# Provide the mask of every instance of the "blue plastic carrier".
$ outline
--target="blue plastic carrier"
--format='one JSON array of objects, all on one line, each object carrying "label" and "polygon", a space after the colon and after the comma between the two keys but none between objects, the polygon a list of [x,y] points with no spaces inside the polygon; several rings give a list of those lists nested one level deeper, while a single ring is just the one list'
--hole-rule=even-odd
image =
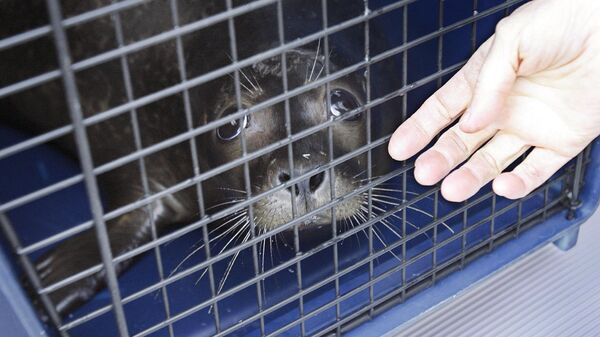
[{"label": "blue plastic carrier", "polygon": [[[406,239],[401,241],[383,226],[379,230],[389,243],[386,247],[375,242],[374,252],[369,254],[367,238],[359,232],[338,242],[339,268],[336,274],[331,263],[332,245],[319,246],[301,258],[303,290],[298,288],[295,264],[270,273],[263,281],[263,308],[268,314],[258,314],[255,286],[237,289],[219,301],[221,332],[230,328],[229,336],[261,336],[261,319],[264,324],[264,335],[278,334],[289,336],[342,333],[348,336],[379,336],[401,328],[403,324],[544,245],[554,242],[560,249],[568,249],[575,244],[579,227],[597,208],[600,195],[600,146],[596,140],[592,145],[543,186],[525,198],[516,202],[492,195],[489,185],[466,203],[454,204],[444,201],[436,188],[425,188],[413,182],[411,169],[391,176],[389,182],[410,191],[409,204],[404,208],[406,224]],[[491,35],[497,22],[522,2],[501,0],[449,1],[428,0],[412,1],[370,0],[371,29],[385,32],[385,44],[372,49],[372,55],[395,48],[400,48],[392,58],[400,70],[405,55],[408,69],[405,88],[407,111],[412,112],[444,81],[454,73],[478,45]],[[0,237],[0,336],[59,336],[56,327],[41,323],[22,287],[22,269],[16,251],[91,218],[85,187],[81,183],[0,214],[5,231]],[[0,205],[79,173],[78,165],[48,144],[35,147],[0,160]],[[160,291],[153,291],[123,305],[130,335],[169,336]],[[86,320],[86,315],[111,303],[106,289],[63,321],[64,326],[79,321],[68,332],[71,337],[105,337],[118,335],[114,316],[109,309]],[[182,313],[210,298],[208,277],[190,276],[167,285],[171,314]],[[151,250],[118,279],[123,299],[158,282],[155,257]],[[172,321],[174,336],[212,336],[217,333],[210,305]],[[165,271],[172,270],[202,238],[200,231],[195,231],[161,247]],[[254,277],[251,250],[244,250],[223,292]],[[26,135],[7,127],[0,127],[0,150],[25,139]],[[388,207],[392,224],[402,228],[401,208]],[[294,250],[281,246],[275,259],[284,262],[294,258]],[[390,69],[373,65],[372,72],[390,77]],[[188,267],[203,261],[204,256],[199,254],[184,265]],[[224,272],[227,262],[216,263],[217,274]],[[386,90],[375,85],[373,97]],[[398,162],[393,172],[402,172],[403,164]],[[394,192],[389,195],[402,200],[402,193]],[[35,259],[43,250],[28,256]],[[386,123],[384,116],[374,123]],[[385,9],[401,3],[396,10]],[[401,111],[398,99],[394,104]]]}]

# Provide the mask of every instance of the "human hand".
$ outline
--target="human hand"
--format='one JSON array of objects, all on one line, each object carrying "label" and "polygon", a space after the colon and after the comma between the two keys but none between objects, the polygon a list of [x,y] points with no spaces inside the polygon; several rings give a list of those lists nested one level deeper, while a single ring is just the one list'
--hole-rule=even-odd
[{"label": "human hand", "polygon": [[[416,180],[423,185],[433,185],[446,176],[441,187],[442,196],[449,201],[462,201],[473,195],[484,185],[493,179],[493,188],[496,193],[511,199],[523,197],[544,182],[600,134],[600,0],[535,0],[524,5],[497,25],[495,34],[478,49],[463,68],[432,96],[408,119],[393,134],[388,146],[389,153],[395,160],[406,160],[421,150],[443,129],[460,117],[460,121],[445,132],[433,146],[416,159],[414,173]],[[501,172],[532,146],[532,152],[511,172]],[[449,172],[469,157],[468,161],[457,170]]]}]

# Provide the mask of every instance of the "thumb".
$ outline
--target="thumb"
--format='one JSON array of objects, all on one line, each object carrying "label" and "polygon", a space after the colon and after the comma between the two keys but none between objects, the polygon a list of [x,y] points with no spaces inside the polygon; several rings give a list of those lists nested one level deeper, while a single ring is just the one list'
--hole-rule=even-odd
[{"label": "thumb", "polygon": [[498,25],[490,48],[481,68],[479,75],[476,82],[471,103],[460,123],[460,127],[462,131],[469,133],[477,132],[488,126],[498,118],[502,111],[506,97],[509,95],[517,76],[518,58],[519,53],[517,35],[513,27],[507,26],[507,21],[502,20]]}]

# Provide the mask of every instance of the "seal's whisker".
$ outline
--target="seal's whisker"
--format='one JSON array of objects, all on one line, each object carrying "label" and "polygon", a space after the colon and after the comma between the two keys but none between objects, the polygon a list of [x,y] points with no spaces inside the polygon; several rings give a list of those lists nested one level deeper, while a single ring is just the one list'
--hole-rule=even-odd
[{"label": "seal's whisker", "polygon": [[393,226],[390,222],[385,219],[382,219],[381,223],[389,230],[395,235],[399,238],[401,239],[402,237],[402,235],[396,231],[393,227]]},{"label": "seal's whisker", "polygon": [[[385,248],[387,248],[387,244],[386,243],[382,238],[383,235],[379,232],[376,226],[372,226],[372,232]],[[395,257],[398,261],[403,261],[391,250],[388,251],[388,252]],[[357,213],[358,216],[366,222],[367,220],[363,213]],[[365,232],[365,230],[362,231]]]},{"label": "seal's whisker", "polygon": [[242,193],[242,194],[246,195],[248,193],[244,190],[231,188],[225,187],[218,187],[215,189],[230,191]]},{"label": "seal's whisker", "polygon": [[[254,90],[258,92],[259,90],[259,89],[250,79],[242,69],[239,69],[240,72],[249,83],[254,89]],[[241,81],[240,82],[241,84]]]},{"label": "seal's whisker", "polygon": [[237,227],[238,230],[230,239],[224,246],[220,251],[219,254],[223,253],[231,243],[235,240],[237,241],[238,237],[242,235],[239,234],[242,234],[246,228],[248,228],[250,223],[249,219],[245,219],[247,220],[238,228]]},{"label": "seal's whisker", "polygon": [[[230,223],[246,216],[247,216],[247,213],[244,208],[244,212],[241,212],[236,214],[232,214],[232,217],[226,221],[220,224],[215,228],[213,228],[210,232],[209,230],[209,235],[210,235],[217,231],[224,226]],[[238,224],[236,223],[228,229],[235,228],[235,226]]]},{"label": "seal's whisker", "polygon": [[[259,244],[259,251],[262,251],[261,256],[261,273],[264,273],[265,269],[264,268],[265,255],[266,243],[266,238],[262,240],[261,240]],[[259,235],[261,235],[265,233],[266,232],[265,229],[261,229],[260,231],[259,229]]]},{"label": "seal's whisker", "polygon": [[[277,233],[274,242],[275,240],[275,245],[279,258],[281,258],[281,254],[279,248],[278,242],[279,242],[278,238],[282,235],[281,233]],[[273,252],[271,249],[271,258],[273,258]]]},{"label": "seal's whisker", "polygon": [[269,238],[269,249],[271,261],[271,265],[274,266],[273,249],[273,241],[277,242],[277,237],[279,234],[280,233],[276,234],[274,238],[271,235]]},{"label": "seal's whisker", "polygon": [[[266,247],[266,238],[261,241],[262,245],[262,257],[261,255],[262,261],[261,274],[264,274],[265,270],[264,264],[266,252],[265,253]],[[264,285],[264,280],[265,279],[261,280],[263,282],[263,286],[261,287],[262,291],[263,300],[266,302],[267,295],[266,292],[266,288]],[[259,236],[260,235],[267,233],[268,229],[265,227],[259,232]],[[269,244],[271,243],[270,236],[269,238]],[[273,266],[273,264],[271,261],[271,266]]]},{"label": "seal's whisker", "polygon": [[[410,226],[417,230],[418,230],[420,229],[421,228],[408,221],[406,221]],[[385,213],[385,209],[382,208],[377,206],[373,205],[373,209],[374,208],[379,211],[383,213],[384,211]],[[402,217],[399,216],[394,213],[393,213],[389,215],[397,219],[402,220]]]},{"label": "seal's whisker", "polygon": [[[373,187],[372,190],[375,190],[389,192],[395,192],[400,193],[404,192],[411,195],[420,196],[421,194],[412,191],[400,189],[388,188],[384,188],[386,187],[385,186],[389,186],[391,184],[387,184],[382,184],[376,186],[378,187]],[[423,199],[433,200],[433,197],[432,197],[428,195]],[[379,186],[383,186],[385,187],[381,187]]]},{"label": "seal's whisker", "polygon": [[[372,204],[372,208],[376,211],[380,212],[381,213],[377,214],[374,215],[378,215],[386,212],[386,210],[382,208]],[[404,219],[394,213],[390,213],[387,217],[393,217],[401,221]],[[407,220],[405,222],[415,229],[418,230],[421,228],[415,225],[411,222]],[[364,201],[363,199],[363,206],[367,208],[368,204],[365,199]],[[377,201],[378,201],[376,198],[372,198],[372,200]]]},{"label": "seal's whisker", "polygon": [[[354,219],[357,221],[357,225],[360,225],[362,223],[359,219],[359,217],[360,213],[357,213],[353,214]],[[363,230],[360,231],[365,235],[368,241],[368,236],[364,228]]]},{"label": "seal's whisker", "polygon": [[[357,174],[353,176],[352,175],[352,179],[356,178],[361,175],[365,173],[366,173],[367,169],[365,169],[361,171]],[[361,181],[363,180],[358,180]]]},{"label": "seal's whisker", "polygon": [[[379,221],[397,236],[402,239],[402,235],[401,235],[392,228],[393,225],[386,219],[382,219]],[[361,205],[361,210],[365,213],[362,215],[368,214],[368,210],[366,206]],[[366,220],[366,215],[365,218]]]},{"label": "seal's whisker", "polygon": [[[416,230],[420,230],[421,228],[410,221],[406,219],[404,219],[404,220],[408,225]],[[393,217],[403,222],[403,218],[399,216],[394,213],[391,214],[387,216],[389,217]],[[379,207],[373,206],[373,207],[376,211],[380,211],[381,213],[385,212],[385,210]],[[429,239],[431,239],[429,235],[425,232],[422,234],[424,235]],[[362,204],[366,207],[368,204],[365,202]],[[377,201],[374,197],[373,200]],[[406,209],[412,209],[410,207]]]},{"label": "seal's whisker", "polygon": [[238,229],[238,226],[243,225],[244,225],[244,222],[248,221],[247,217],[245,217],[240,219],[233,225],[224,232],[215,237],[210,239],[210,243],[213,243],[214,240],[218,240],[213,244],[215,245],[219,244],[223,238],[224,238],[228,235],[234,230]]},{"label": "seal's whisker", "polygon": [[[351,228],[351,229],[355,227],[353,219],[354,219],[353,215],[352,217],[348,217],[349,223],[349,228]],[[355,238],[357,242],[358,247],[360,248],[361,246],[360,240],[358,236],[358,233],[352,236],[356,237]]]},{"label": "seal's whisker", "polygon": [[[193,249],[182,261],[178,263],[178,264],[171,272],[168,276],[169,277],[173,276],[181,267],[186,261],[187,261],[195,254],[205,247],[205,243],[202,243],[202,244]],[[228,220],[228,222],[233,221],[231,220],[239,219],[237,222],[229,228],[224,232],[215,237],[210,239],[209,242],[212,242],[217,239],[226,235],[237,227],[244,219],[244,218],[240,219],[241,215],[242,216],[246,214],[241,214],[232,219]],[[225,223],[219,226],[220,227],[227,223]]]},{"label": "seal's whisker", "polygon": [[[223,253],[232,241],[234,238],[236,243],[239,238],[241,233],[243,233],[245,228],[248,228],[246,235],[242,241],[242,243],[247,241],[251,233],[249,229],[250,222],[249,218],[245,218],[246,222],[244,222],[237,232],[225,246],[221,249],[217,255]],[[221,279],[216,293],[217,295],[221,293],[223,287],[228,277],[235,262],[241,251],[237,251],[232,259],[228,264],[225,274]],[[196,286],[200,281],[206,274],[208,270],[207,267],[196,281],[195,284]],[[208,313],[211,314],[214,304],[209,307]]]},{"label": "seal's whisker", "polygon": [[[240,67],[239,71],[248,81],[255,90],[258,90],[254,85],[249,79],[242,69]],[[229,53],[225,52],[226,55],[232,63],[233,62],[235,61],[233,59]],[[242,82],[243,81],[239,81],[240,85],[244,86],[251,94],[253,90],[249,90]],[[232,78],[234,78],[234,76],[230,74],[228,75]]]},{"label": "seal's whisker", "polygon": [[[224,202],[213,205],[205,209],[207,210],[211,210],[221,206],[238,203],[247,199],[244,198],[231,198],[233,199]],[[236,212],[236,213],[243,210],[245,209],[241,209],[237,211]],[[235,214],[234,212],[233,214]]]},{"label": "seal's whisker", "polygon": [[312,80],[312,78],[316,64],[318,60],[319,53],[320,51],[321,39],[319,39],[318,42],[317,48],[316,55],[314,59],[314,62],[311,69],[310,75],[308,79],[307,83],[310,83]]},{"label": "seal's whisker", "polygon": [[252,74],[253,79],[254,77],[255,82],[258,87],[260,92],[263,93],[264,91],[264,90],[260,84],[258,80],[254,74]]},{"label": "seal's whisker", "polygon": [[[222,277],[218,287],[217,294],[220,294],[233,267],[241,251],[237,251],[234,255],[233,257],[228,264],[227,268],[226,269],[224,277]],[[244,238],[243,237],[242,243],[246,243],[249,238],[251,233],[249,230]]]},{"label": "seal's whisker", "polygon": [[[386,242],[382,239],[378,230],[376,227],[373,227],[373,233],[382,244],[385,247],[383,248],[387,248],[387,246]],[[389,253],[396,259],[400,262],[402,262],[402,259],[396,255],[393,251],[394,250],[388,250],[388,254]]]},{"label": "seal's whisker", "polygon": [[[373,176],[370,178],[357,179],[352,182],[356,184],[359,183],[365,184],[365,182],[368,183],[385,175],[379,175],[377,176]],[[361,174],[359,174],[352,178],[358,177]],[[375,186],[380,186],[383,184],[378,184]],[[365,172],[361,173],[362,174]],[[373,188],[375,188],[374,186]]]},{"label": "seal's whisker", "polygon": [[[350,222],[351,228],[354,228],[354,225],[353,218],[349,218]],[[358,235],[354,235],[357,241],[359,248],[360,246],[360,240]],[[356,219],[355,216],[354,219]],[[364,230],[363,231],[364,233]],[[368,239],[368,236],[367,237]]]},{"label": "seal's whisker", "polygon": [[[253,91],[246,86],[242,81],[240,81],[238,82],[240,86],[244,88],[248,93],[252,94]],[[230,78],[234,79],[235,81],[235,77],[231,74],[228,74]]]},{"label": "seal's whisker", "polygon": [[[400,200],[402,199],[400,199],[382,195],[378,198],[376,197],[379,195],[372,195],[374,200],[382,203],[396,206],[398,204],[397,203],[384,200],[380,199],[381,197],[385,197]],[[434,218],[433,214],[430,213],[420,208],[410,205],[406,208],[417,212],[418,212],[427,216],[431,218]],[[443,222],[441,222],[442,225],[452,233],[454,234],[455,232],[447,223]]]},{"label": "seal's whisker", "polygon": [[326,65],[322,64],[321,68],[316,77],[314,81],[317,81],[320,77],[322,73],[325,68],[325,66]]}]

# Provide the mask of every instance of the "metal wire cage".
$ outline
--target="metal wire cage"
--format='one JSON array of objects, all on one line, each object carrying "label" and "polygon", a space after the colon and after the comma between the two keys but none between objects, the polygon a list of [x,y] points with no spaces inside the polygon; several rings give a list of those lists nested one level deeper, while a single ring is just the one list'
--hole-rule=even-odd
[{"label": "metal wire cage", "polygon": [[[496,23],[524,1],[479,0],[467,1],[417,0],[310,0],[207,1],[197,18],[185,10],[201,4],[182,0],[84,2],[74,7],[69,1],[47,0],[45,4],[0,4],[5,27],[0,38],[0,118],[0,224],[2,228],[0,270],[4,294],[23,331],[61,336],[215,336],[341,335],[390,307],[409,307],[406,301],[435,287],[449,275],[465,274],[471,261],[507,242],[555,220],[563,224],[538,237],[553,241],[558,233],[583,219],[578,210],[589,161],[595,160],[590,147],[539,189],[517,202],[495,196],[488,187],[461,205],[447,202],[439,196],[439,187],[425,188],[413,182],[413,162],[392,163],[384,154],[392,130],[462,66],[470,54],[493,32]],[[192,191],[193,215],[179,219],[177,211],[166,215],[180,225],[159,231],[156,217],[148,218],[147,239],[120,251],[115,241],[135,234],[111,235],[112,223],[141,211],[154,214],[184,191]],[[48,275],[62,266],[46,269],[42,257],[73,238],[98,248],[97,259],[63,278],[48,281]],[[104,200],[110,189],[102,185],[102,177],[125,168],[136,171],[136,198],[114,206]],[[227,112],[203,121],[196,120],[197,98],[223,95],[207,89],[215,80],[229,83],[232,94]],[[268,24],[251,16],[262,11],[272,20],[272,44],[248,55],[240,41],[247,38],[239,25],[246,17],[258,27]],[[160,185],[152,179],[153,168],[173,165],[160,160],[165,151],[184,146],[191,174]],[[81,305],[66,313],[53,295],[96,276],[106,284]],[[202,140],[233,126],[238,148],[207,168],[203,148],[220,146]],[[298,126],[298,108],[294,100],[317,90],[327,93],[320,106],[326,118],[310,125]],[[267,227],[258,215],[264,201],[278,193],[287,195],[291,217]],[[244,125],[260,121],[259,113],[271,109],[279,133],[256,146]],[[277,157],[285,163],[275,185],[258,190],[256,183],[255,163]],[[127,126],[130,138],[112,143],[110,160],[98,163],[98,134],[106,135],[112,122]],[[169,124],[171,113],[179,115],[186,125],[148,130],[143,125],[163,103],[173,108],[160,123]],[[40,102],[62,101],[64,124],[48,126],[43,123],[52,111],[24,111]],[[259,63],[273,61],[282,77],[278,89],[261,88]],[[342,81],[358,81],[362,92],[342,105],[330,101]],[[312,53],[301,84],[292,84],[294,62],[288,56],[301,51]],[[195,74],[190,42],[201,43],[194,48],[208,52],[213,68]],[[298,204],[312,184],[326,191],[327,200],[311,206]],[[348,162],[362,163],[349,188],[335,187]],[[88,98],[104,94],[104,88],[120,92],[120,99],[90,106]],[[77,163],[54,148],[67,138],[73,140]],[[160,69],[138,67],[146,52],[161,63]],[[228,181],[237,176],[242,187],[218,186],[207,192],[212,181]],[[79,251],[61,251],[63,263],[77,264]],[[42,21],[18,17],[18,10],[43,13]],[[34,123],[40,133],[24,133],[13,126]],[[343,124],[359,120],[351,134],[335,131]],[[217,42],[213,45],[193,35],[207,30]],[[307,139],[320,145],[315,153],[298,145]],[[48,65],[27,63],[41,57],[40,50],[50,55]],[[259,91],[267,97],[249,102],[246,92]],[[326,115],[350,102],[357,104],[344,113]],[[90,80],[96,72],[107,75],[113,81]],[[108,42],[84,35],[96,29]],[[357,200],[353,214],[338,211]],[[176,74],[174,81],[157,79],[169,72]],[[19,120],[26,113],[37,114],[34,120]],[[314,220],[326,214],[328,225]],[[339,143],[351,144],[342,151],[336,150]],[[417,309],[394,324],[420,313]],[[115,188],[126,191],[128,180]],[[43,328],[36,317],[45,317]],[[592,205],[598,196],[589,195]]]}]

